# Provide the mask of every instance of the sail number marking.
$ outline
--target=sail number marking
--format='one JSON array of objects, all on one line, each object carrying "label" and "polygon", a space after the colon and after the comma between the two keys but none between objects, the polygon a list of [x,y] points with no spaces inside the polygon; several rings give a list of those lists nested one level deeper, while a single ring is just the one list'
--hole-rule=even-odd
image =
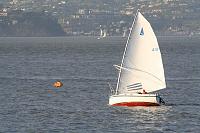
[{"label": "sail number marking", "polygon": [[152,48],[152,51],[159,51],[159,48]]}]

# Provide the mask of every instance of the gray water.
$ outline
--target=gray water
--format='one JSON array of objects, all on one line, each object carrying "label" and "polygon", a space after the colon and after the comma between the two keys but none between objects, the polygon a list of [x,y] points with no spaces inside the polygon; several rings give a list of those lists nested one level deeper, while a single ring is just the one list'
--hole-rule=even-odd
[{"label": "gray water", "polygon": [[[159,92],[166,102],[166,106],[154,107],[138,107],[130,108],[112,107],[108,106],[109,89],[107,83],[110,82],[114,87],[116,84],[117,72],[112,65],[120,64],[125,44],[125,39],[115,37],[98,40],[95,38],[90,37],[64,38],[0,38],[0,133],[84,133],[120,133],[149,132],[158,133],[165,132],[169,133],[178,132],[180,133],[185,132],[198,133],[200,129],[200,71],[200,40],[197,38],[187,38],[159,37],[160,48],[162,52],[166,76],[167,88]],[[61,80],[65,86],[59,88],[55,88],[51,85],[57,80]]]}]

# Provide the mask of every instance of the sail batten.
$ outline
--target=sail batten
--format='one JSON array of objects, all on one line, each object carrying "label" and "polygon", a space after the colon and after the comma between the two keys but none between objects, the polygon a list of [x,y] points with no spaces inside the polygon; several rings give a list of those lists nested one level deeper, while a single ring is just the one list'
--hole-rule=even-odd
[{"label": "sail batten", "polygon": [[[115,93],[119,94],[134,93],[134,89],[130,91],[130,90],[126,87],[136,83],[141,83],[142,89],[146,89],[146,92],[151,92],[156,91],[162,89],[166,87],[163,65],[160,50],[158,44],[157,39],[150,24],[143,16],[140,12],[138,12],[132,25],[131,29],[125,48],[123,56],[121,65],[119,71],[118,81],[116,90],[117,92]],[[138,91],[136,88],[135,93]]]}]

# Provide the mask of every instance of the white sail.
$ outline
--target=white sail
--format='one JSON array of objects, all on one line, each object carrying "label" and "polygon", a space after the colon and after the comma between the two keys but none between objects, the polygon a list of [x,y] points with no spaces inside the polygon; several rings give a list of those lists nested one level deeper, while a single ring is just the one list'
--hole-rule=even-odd
[{"label": "white sail", "polygon": [[122,37],[126,37],[126,34],[127,30],[124,30]]},{"label": "white sail", "polygon": [[102,35],[104,34],[102,29],[100,29],[100,37],[104,36]]},{"label": "white sail", "polygon": [[98,39],[104,38],[108,35],[107,34],[106,30],[100,29],[100,37],[99,35]]},{"label": "white sail", "polygon": [[103,37],[104,39],[107,35],[106,30],[104,30],[102,38]]},{"label": "white sail", "polygon": [[153,92],[162,89],[166,87],[164,72],[162,60],[160,50],[158,44],[157,39],[152,29],[150,24],[143,16],[139,11],[137,14],[130,33],[129,36],[125,49],[121,65],[120,67],[118,81],[116,90],[117,94],[121,94],[132,93],[141,92],[142,88],[143,89],[147,92]]}]

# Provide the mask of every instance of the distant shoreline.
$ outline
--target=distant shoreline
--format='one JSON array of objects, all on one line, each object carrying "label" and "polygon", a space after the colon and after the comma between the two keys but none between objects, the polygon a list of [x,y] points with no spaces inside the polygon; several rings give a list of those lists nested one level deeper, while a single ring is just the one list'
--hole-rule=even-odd
[{"label": "distant shoreline", "polygon": [[[56,37],[67,38],[82,37],[91,37],[94,38],[92,37],[96,38],[94,37],[98,38],[100,36],[83,36],[79,35],[81,36],[0,36],[0,38],[55,38]],[[192,36],[188,35],[162,35],[156,34],[157,37],[200,37],[200,33],[199,35],[190,35]],[[118,37],[125,38],[129,36],[124,37],[120,36],[108,36],[104,38],[112,38],[115,37],[113,38]]]},{"label": "distant shoreline", "polygon": [[[0,35],[1,40],[3,38],[97,38],[100,36],[43,36],[45,37],[41,36],[18,36],[20,37],[16,36],[7,36],[1,37]],[[159,35],[155,36],[159,39],[164,38],[200,38],[200,35],[191,35],[193,36],[185,35]],[[104,38],[99,39],[102,40],[114,38],[118,38],[127,39],[128,37],[129,36],[124,37],[120,36],[108,36]]]},{"label": "distant shoreline", "polygon": [[[82,44],[86,43],[92,45],[96,42],[97,42],[97,44],[107,43],[109,44],[111,43],[116,44],[120,44],[124,45],[126,43],[127,37],[115,36],[110,36],[105,38],[99,39],[98,40],[98,36],[59,36],[57,37],[0,37],[0,45],[6,45],[14,42],[17,44],[23,44],[24,42],[28,44],[27,45],[34,43],[37,45],[38,44],[43,44],[45,45],[49,43],[50,42],[54,44],[61,43],[68,45],[69,44]],[[190,36],[192,37],[184,36],[158,36],[157,38],[159,43],[163,43],[166,42],[171,43],[176,42],[179,44],[181,44],[184,40],[185,44],[187,42],[189,46],[191,44],[189,43],[198,42],[200,41],[200,37],[198,36]]]}]

